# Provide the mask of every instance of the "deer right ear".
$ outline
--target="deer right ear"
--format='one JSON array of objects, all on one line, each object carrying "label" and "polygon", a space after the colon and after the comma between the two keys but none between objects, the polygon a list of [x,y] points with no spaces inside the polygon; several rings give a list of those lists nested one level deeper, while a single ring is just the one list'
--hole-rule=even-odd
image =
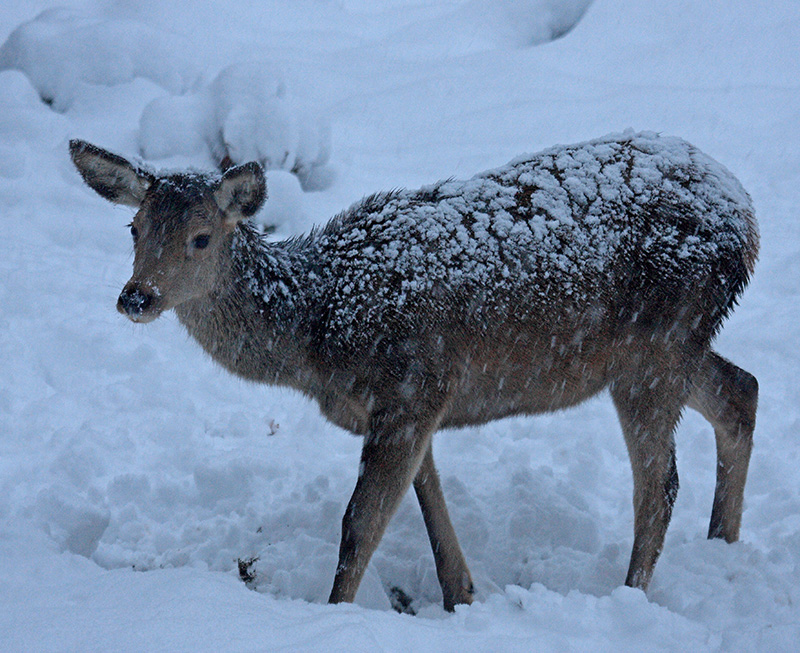
[{"label": "deer right ear", "polygon": [[148,189],[154,181],[153,175],[138,168],[124,158],[81,140],[71,140],[69,146],[71,158],[85,182],[100,195],[109,201],[138,208],[143,200]]},{"label": "deer right ear", "polygon": [[262,166],[254,161],[246,164],[232,168],[225,172],[214,193],[214,198],[225,217],[225,222],[233,226],[242,220],[250,217],[259,211],[267,198],[267,191],[265,175]]}]

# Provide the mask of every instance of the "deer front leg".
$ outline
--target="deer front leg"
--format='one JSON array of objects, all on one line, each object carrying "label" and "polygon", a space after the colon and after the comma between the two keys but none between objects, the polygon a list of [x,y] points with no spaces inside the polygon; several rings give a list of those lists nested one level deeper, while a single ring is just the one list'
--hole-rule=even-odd
[{"label": "deer front leg", "polygon": [[430,443],[431,436],[439,420],[423,426],[418,422],[398,423],[398,419],[375,419],[370,433],[365,439],[362,451],[358,481],[343,518],[339,559],[329,603],[352,602],[368,564],[390,520],[417,472]]},{"label": "deer front leg", "polygon": [[433,552],[438,577],[442,591],[445,611],[453,612],[456,604],[471,604],[474,592],[472,580],[448,513],[438,474],[435,468],[431,444],[427,449],[413,483],[421,509]]}]

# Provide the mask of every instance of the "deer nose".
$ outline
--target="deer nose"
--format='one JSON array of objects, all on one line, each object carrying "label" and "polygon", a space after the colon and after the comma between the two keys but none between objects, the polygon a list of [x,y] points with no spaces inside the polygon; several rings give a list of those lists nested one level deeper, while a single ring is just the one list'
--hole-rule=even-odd
[{"label": "deer nose", "polygon": [[132,318],[142,315],[153,303],[155,298],[153,293],[134,283],[128,283],[121,292],[117,304],[118,311]]}]

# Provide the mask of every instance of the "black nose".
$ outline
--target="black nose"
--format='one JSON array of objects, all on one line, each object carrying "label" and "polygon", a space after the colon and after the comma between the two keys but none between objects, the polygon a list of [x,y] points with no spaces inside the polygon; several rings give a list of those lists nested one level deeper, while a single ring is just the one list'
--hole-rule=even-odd
[{"label": "black nose", "polygon": [[130,287],[126,286],[121,293],[118,300],[117,307],[119,311],[128,315],[139,315],[145,311],[153,302],[154,298],[152,294],[144,291],[136,286]]}]

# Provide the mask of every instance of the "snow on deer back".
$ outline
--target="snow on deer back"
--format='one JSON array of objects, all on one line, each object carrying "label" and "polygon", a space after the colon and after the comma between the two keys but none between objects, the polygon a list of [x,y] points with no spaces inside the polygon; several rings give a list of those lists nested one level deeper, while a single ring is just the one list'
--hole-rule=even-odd
[{"label": "snow on deer back", "polygon": [[296,245],[311,263],[318,301],[326,307],[326,329],[330,338],[356,346],[368,344],[380,322],[390,319],[420,329],[414,318],[424,307],[488,330],[513,316],[519,320],[531,316],[552,324],[565,311],[623,312],[620,318],[648,308],[633,306],[630,294],[643,283],[660,287],[662,297],[684,296],[714,274],[722,285],[715,302],[722,317],[746,282],[754,264],[758,238],[750,199],[737,180],[722,166],[681,139],[646,133],[625,133],[571,146],[557,146],[464,181],[450,180],[417,190],[391,191],[366,198]]}]

